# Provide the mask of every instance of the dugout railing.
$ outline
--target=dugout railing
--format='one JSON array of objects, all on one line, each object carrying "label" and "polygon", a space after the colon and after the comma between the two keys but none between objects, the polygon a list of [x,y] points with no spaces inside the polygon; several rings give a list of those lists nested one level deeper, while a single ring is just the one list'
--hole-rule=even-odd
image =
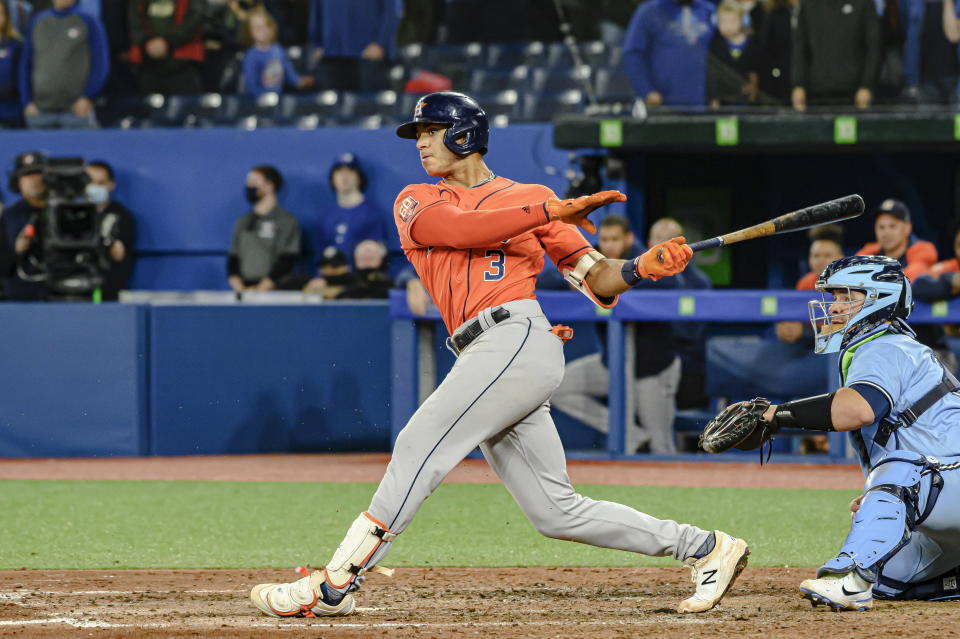
[{"label": "dugout railing", "polygon": [[[705,322],[713,324],[750,324],[786,321],[808,321],[807,302],[815,296],[807,291],[735,290],[709,290],[705,291],[633,291],[622,295],[617,306],[609,312],[598,308],[578,292],[538,291],[538,299],[551,323],[602,322],[607,324],[607,357],[610,379],[608,436],[605,450],[592,452],[571,451],[571,458],[628,458],[659,459],[656,455],[627,455],[624,450],[625,426],[632,404],[627,372],[632,370],[632,326],[639,322]],[[436,333],[446,333],[437,310],[431,307],[424,316],[415,315],[409,310],[404,292],[393,291],[390,300],[392,356],[391,413],[391,443],[420,404],[437,385]],[[960,299],[929,304],[917,303],[910,319],[911,323],[960,323]],[[774,460],[849,463],[855,459],[843,433],[830,433],[829,455],[776,454]],[[838,385],[837,355],[822,355],[831,389]],[[754,458],[734,453],[710,458],[740,461]],[[708,412],[704,411],[700,416],[703,422]]]}]

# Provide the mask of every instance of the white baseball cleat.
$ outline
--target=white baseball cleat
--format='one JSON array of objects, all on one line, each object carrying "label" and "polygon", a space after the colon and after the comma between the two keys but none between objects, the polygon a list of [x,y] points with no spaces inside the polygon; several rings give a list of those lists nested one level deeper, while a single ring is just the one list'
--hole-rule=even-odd
[{"label": "white baseball cleat", "polygon": [[345,616],[354,612],[355,600],[351,594],[347,594],[336,604],[329,603],[321,588],[324,581],[323,571],[315,571],[311,575],[291,583],[279,584],[261,584],[253,587],[250,593],[250,600],[259,610],[268,615],[276,617],[298,617]]},{"label": "white baseball cleat", "polygon": [[748,561],[749,549],[745,541],[731,536],[720,531],[715,531],[716,546],[710,553],[699,559],[689,558],[683,562],[691,567],[692,580],[696,585],[696,593],[679,604],[677,609],[678,613],[706,612],[716,606],[736,579],[746,566]]},{"label": "white baseball cleat", "polygon": [[856,572],[852,571],[843,575],[829,575],[819,578],[806,580],[801,583],[799,588],[803,598],[808,599],[814,607],[821,604],[827,605],[835,611],[845,610],[862,611],[869,610],[873,604],[872,589],[874,585],[862,579]]}]

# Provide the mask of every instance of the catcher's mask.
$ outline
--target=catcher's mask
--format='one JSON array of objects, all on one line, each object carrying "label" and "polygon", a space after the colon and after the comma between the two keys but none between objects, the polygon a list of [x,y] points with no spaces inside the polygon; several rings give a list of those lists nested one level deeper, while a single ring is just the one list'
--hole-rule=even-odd
[{"label": "catcher's mask", "polygon": [[[851,256],[834,261],[825,268],[816,283],[816,290],[820,291],[821,299],[808,302],[809,316],[816,335],[815,353],[838,352],[849,344],[852,339],[868,332],[885,322],[900,319],[905,320],[913,309],[913,302],[910,284],[897,260],[886,256]],[[855,290],[864,295],[862,303],[852,295]],[[841,312],[831,314],[830,309],[835,306]],[[828,325],[834,329],[828,332],[820,329]],[[843,320],[842,328],[835,320],[839,318]],[[828,294],[832,294],[837,299],[829,299]]]}]

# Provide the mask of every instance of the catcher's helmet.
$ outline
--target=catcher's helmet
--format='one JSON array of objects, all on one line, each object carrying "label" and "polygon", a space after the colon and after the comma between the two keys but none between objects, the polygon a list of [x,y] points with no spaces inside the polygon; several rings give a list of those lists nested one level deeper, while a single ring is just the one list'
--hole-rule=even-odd
[{"label": "catcher's helmet", "polygon": [[[416,124],[423,123],[444,124],[448,126],[444,134],[444,145],[454,153],[463,156],[475,152],[486,154],[489,134],[489,124],[486,114],[474,99],[461,93],[446,91],[425,95],[415,104],[413,120],[398,127],[396,132],[400,138],[416,139]],[[462,144],[458,144],[455,140],[466,137]]]},{"label": "catcher's helmet", "polygon": [[[821,292],[821,300],[808,302],[808,310],[816,336],[815,352],[820,353],[836,352],[846,347],[853,338],[871,331],[886,321],[906,320],[913,308],[913,302],[910,281],[905,277],[898,260],[886,256],[858,255],[839,259],[828,265],[820,275],[816,283],[816,289]],[[850,291],[861,291],[865,296],[862,306],[837,315],[831,315],[829,309],[835,302],[827,297],[827,293],[847,292],[848,300]],[[829,323],[833,317],[845,318],[846,322],[841,330],[823,334],[819,327],[824,323]]]}]

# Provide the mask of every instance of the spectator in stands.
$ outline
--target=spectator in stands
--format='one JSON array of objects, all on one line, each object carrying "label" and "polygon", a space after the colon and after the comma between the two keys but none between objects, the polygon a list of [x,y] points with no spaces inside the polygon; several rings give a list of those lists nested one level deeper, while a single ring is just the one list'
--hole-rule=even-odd
[{"label": "spectator in stands", "polygon": [[912,281],[919,275],[928,271],[937,262],[937,249],[931,242],[919,239],[913,232],[910,210],[902,201],[894,199],[885,199],[874,213],[874,228],[877,241],[868,243],[858,251],[856,255],[883,255],[897,259],[901,262],[905,275]]},{"label": "spectator in stands", "polygon": [[953,241],[954,257],[934,264],[927,272],[917,277],[912,283],[914,296],[917,300],[930,303],[937,301],[952,299],[960,295],[960,225],[956,225],[952,235]]},{"label": "spectator in stands", "polygon": [[105,32],[99,20],[76,8],[76,0],[54,0],[51,9],[38,13],[25,34],[19,74],[20,96],[27,125],[32,128],[91,128],[97,126],[93,101],[103,87],[109,74],[110,66]]},{"label": "spectator in stands", "polygon": [[18,87],[19,62],[22,48],[22,42],[19,34],[12,21],[6,0],[0,0],[0,128],[20,125],[22,113]]},{"label": "spectator in stands", "polygon": [[[600,23],[601,40],[609,47],[621,47],[624,41],[627,27],[634,12],[642,0],[600,0],[598,11]],[[595,3],[590,5],[596,7]]]},{"label": "spectator in stands", "polygon": [[[858,255],[885,255],[899,260],[905,275],[912,283],[917,277],[927,272],[937,261],[937,249],[931,242],[919,239],[913,232],[910,211],[904,203],[895,199],[885,199],[874,213],[875,218],[874,227],[877,241],[868,243],[857,252]],[[957,370],[957,360],[949,348],[942,324],[918,324],[913,326],[919,341],[934,350],[945,366],[953,370]]]},{"label": "spectator in stands", "polygon": [[[625,452],[632,453],[648,440],[651,453],[668,454],[676,452],[673,430],[675,399],[681,375],[681,363],[676,351],[670,324],[663,322],[641,322],[635,328],[634,397],[636,402],[635,419],[628,422]],[[601,399],[609,394],[609,378],[606,360],[606,324],[597,324],[601,352],[568,362],[562,384],[554,393],[552,403],[557,408],[601,432],[608,431],[608,409]],[[626,218],[616,214],[608,214],[600,224],[598,250],[611,259],[631,259],[637,254],[634,248],[634,237]],[[646,285],[648,289],[675,289],[682,284],[681,279],[674,275]]]},{"label": "spectator in stands", "polygon": [[[835,225],[829,225],[812,229],[807,233],[811,241],[809,249],[808,260],[810,271],[800,278],[795,285],[795,290],[815,290],[815,283],[823,269],[832,262],[843,257],[842,236],[842,227]],[[806,336],[811,344],[813,337],[812,328],[808,322],[792,321],[780,321],[775,326],[775,332],[777,339],[790,344],[796,343]],[[807,348],[803,354],[807,355]]]},{"label": "spectator in stands", "polygon": [[245,189],[246,200],[253,205],[252,210],[238,220],[234,226],[227,267],[229,285],[234,291],[253,290],[267,291],[277,288],[277,282],[291,273],[300,253],[301,245],[300,228],[296,218],[279,205],[277,195],[283,186],[283,178],[277,169],[268,165],[262,165],[253,168],[246,176]]},{"label": "spectator in stands", "polygon": [[18,267],[36,274],[32,265],[41,258],[42,247],[36,239],[37,227],[47,196],[47,189],[42,176],[44,156],[37,152],[21,153],[15,161],[8,188],[22,198],[4,209],[0,221],[0,268],[2,272],[5,299],[13,301],[38,301],[46,298],[46,287],[41,283],[28,281],[19,276]]},{"label": "spectator in stands", "polygon": [[802,0],[797,8],[792,44],[792,65],[793,81],[792,102],[794,108],[801,111],[806,109],[808,104],[840,104],[852,102],[858,109],[870,108],[880,60],[879,19],[875,0]]},{"label": "spectator in stands", "polygon": [[6,0],[6,7],[14,30],[21,34],[26,33],[30,25],[34,11],[34,6],[27,0]]},{"label": "spectator in stands", "polygon": [[385,245],[375,240],[363,240],[356,245],[354,252],[354,273],[357,279],[356,284],[346,288],[338,295],[338,299],[386,299],[394,283],[387,270],[387,250]]},{"label": "spectator in stands", "polygon": [[397,3],[393,0],[311,0],[309,39],[313,49],[312,57],[314,62],[321,62],[322,85],[342,90],[376,90],[386,87],[386,64],[393,56],[398,17]]},{"label": "spectator in stands", "polygon": [[321,214],[319,246],[335,246],[348,255],[353,254],[354,248],[361,240],[372,239],[387,244],[387,225],[383,212],[365,199],[367,178],[355,156],[348,153],[341,156],[331,168],[328,176],[329,182],[336,195],[336,205]]},{"label": "spectator in stands", "polygon": [[749,70],[758,75],[758,92],[757,101],[763,105],[786,104],[790,101],[791,89],[791,74],[792,8],[795,0],[765,0],[763,4],[764,15],[761,26],[756,32],[755,53],[748,61]]},{"label": "spectator in stands", "polygon": [[397,30],[397,46],[402,46],[415,43],[422,44],[434,44],[437,40],[437,34],[441,19],[444,14],[445,6],[444,0],[404,0],[402,8],[402,14],[399,20]]},{"label": "spectator in stands", "polygon": [[[685,321],[672,323],[671,328],[674,344],[681,361],[681,377],[676,396],[676,404],[679,409],[705,408],[709,402],[705,392],[706,372],[705,349],[708,325],[702,322]],[[686,235],[683,226],[674,218],[664,217],[655,221],[649,229],[647,243],[651,246],[678,236]],[[677,288],[696,290],[712,289],[712,283],[709,277],[691,261],[683,273],[683,277],[676,280]]]},{"label": "spectator in stands", "polygon": [[911,19],[909,23],[904,63],[909,85],[913,86],[920,101],[930,103],[955,104],[958,100],[957,80],[960,75],[956,44],[960,41],[960,21],[955,0],[943,0],[942,8],[939,1],[913,0],[907,3]]},{"label": "spectator in stands", "polygon": [[314,82],[312,77],[299,75],[291,63],[285,50],[277,44],[277,25],[273,18],[263,9],[251,11],[248,24],[253,44],[244,55],[243,70],[244,93],[255,95],[270,92],[281,93],[285,87],[298,89],[310,87]]},{"label": "spectator in stands", "polygon": [[717,30],[710,41],[707,74],[707,91],[710,108],[718,108],[722,105],[738,105],[756,101],[758,89],[758,74],[750,69],[757,66],[750,61],[754,55],[754,42],[744,28],[744,12],[739,0],[723,0],[717,10]]},{"label": "spectator in stands", "polygon": [[118,300],[119,291],[127,289],[133,265],[134,219],[130,211],[122,204],[113,199],[113,194],[116,189],[115,171],[110,164],[102,160],[95,160],[87,163],[86,171],[90,181],[86,188],[87,197],[96,205],[101,218],[100,233],[110,261],[101,290],[102,299],[108,301]]},{"label": "spectator in stands", "polygon": [[649,0],[639,6],[632,17],[624,43],[624,68],[636,93],[649,106],[669,105],[684,106],[706,106],[706,74],[708,46],[713,33],[714,6],[705,0]]},{"label": "spectator in stands", "polygon": [[169,95],[197,94],[202,91],[201,68],[205,58],[204,44],[202,39],[203,19],[203,0],[131,0],[129,7],[129,22],[131,46],[130,61],[135,67],[141,93],[145,94],[158,93]]},{"label": "spectator in stands", "polygon": [[335,246],[328,246],[321,252],[321,256],[318,262],[318,274],[313,277],[292,276],[286,280],[288,288],[301,289],[305,292],[322,295],[326,299],[336,299],[347,290],[357,288],[360,284],[360,280],[357,274],[350,270],[348,256]]}]

